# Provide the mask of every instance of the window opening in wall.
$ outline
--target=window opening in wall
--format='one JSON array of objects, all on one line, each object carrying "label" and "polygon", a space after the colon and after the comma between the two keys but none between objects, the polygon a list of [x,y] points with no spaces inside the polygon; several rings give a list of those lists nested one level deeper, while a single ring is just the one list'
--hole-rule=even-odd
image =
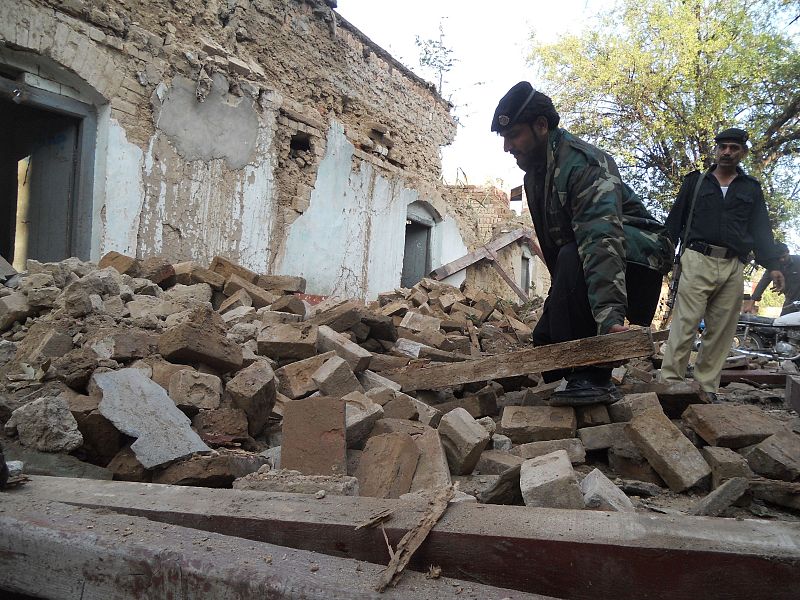
[{"label": "window opening in wall", "polygon": [[290,138],[290,150],[292,157],[296,156],[300,152],[309,152],[312,150],[311,145],[311,136],[306,133],[297,133]]},{"label": "window opening in wall", "polygon": [[431,236],[433,221],[418,217],[410,217],[406,220],[405,243],[401,281],[401,286],[409,288],[416,284],[431,271]]},{"label": "window opening in wall", "polygon": [[88,260],[91,244],[91,196],[96,128],[96,119],[91,106],[0,77],[0,129],[3,133],[3,142],[0,146],[0,254],[18,270],[24,270],[26,259],[35,259],[43,262],[58,261],[73,255]]},{"label": "window opening in wall", "polygon": [[522,256],[521,263],[521,288],[525,293],[529,293],[530,285],[531,281],[530,272],[530,260],[527,256]]}]

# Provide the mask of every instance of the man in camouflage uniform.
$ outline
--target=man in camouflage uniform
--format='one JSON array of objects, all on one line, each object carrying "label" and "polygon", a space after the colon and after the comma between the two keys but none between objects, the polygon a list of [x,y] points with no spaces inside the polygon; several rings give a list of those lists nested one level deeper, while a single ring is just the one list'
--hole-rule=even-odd
[{"label": "man in camouflage uniform", "polygon": [[[525,171],[524,186],[536,232],[552,281],[542,316],[533,333],[533,341],[536,346],[627,330],[624,320],[649,327],[657,305],[663,276],[670,270],[674,249],[663,226],[648,213],[638,196],[621,179],[617,166],[610,155],[558,127],[560,118],[549,97],[533,89],[529,82],[519,82],[501,99],[494,114],[491,129],[504,137],[504,150],[514,156],[519,167]],[[611,369],[602,366],[544,373],[546,382],[567,377],[567,388],[551,396],[552,405],[579,405],[614,401],[617,395],[611,380]]]}]

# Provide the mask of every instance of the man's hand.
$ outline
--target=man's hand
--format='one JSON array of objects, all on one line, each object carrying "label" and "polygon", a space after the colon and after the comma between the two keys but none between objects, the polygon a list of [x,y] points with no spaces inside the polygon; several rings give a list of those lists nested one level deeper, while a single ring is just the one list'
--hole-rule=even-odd
[{"label": "man's hand", "polygon": [[744,303],[742,312],[746,314],[753,314],[757,313],[756,300],[748,300],[744,302]]},{"label": "man's hand", "polygon": [[617,333],[622,332],[629,331],[630,327],[623,325],[615,324],[610,327],[609,332],[610,333]]},{"label": "man's hand", "polygon": [[782,292],[784,288],[785,282],[784,276],[781,270],[774,270],[769,272],[772,279],[773,287],[776,292]]}]

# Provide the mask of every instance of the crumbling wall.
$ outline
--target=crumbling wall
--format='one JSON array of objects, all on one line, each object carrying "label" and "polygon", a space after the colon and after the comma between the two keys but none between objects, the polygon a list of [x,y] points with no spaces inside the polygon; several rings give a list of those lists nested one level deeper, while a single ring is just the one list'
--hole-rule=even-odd
[{"label": "crumbling wall", "polygon": [[[58,86],[65,77],[77,78],[93,93],[82,99],[96,106],[99,115],[92,258],[111,250],[142,256],[163,253],[177,260],[228,256],[259,272],[285,272],[299,265],[313,293],[367,296],[380,282],[384,289],[398,285],[403,244],[383,243],[403,236],[406,204],[418,200],[440,205],[441,225],[436,233],[438,249],[464,246],[441,199],[439,147],[450,142],[456,130],[447,105],[432,89],[319,1],[279,0],[192,3],[180,0],[143,2],[56,0],[9,2],[0,2],[0,62],[11,52],[35,74],[46,67],[50,83]],[[328,243],[322,250],[339,245],[367,253],[356,260],[327,252],[306,260],[297,258],[309,241],[304,235],[323,230]],[[328,218],[332,205],[344,208],[340,219],[309,223],[315,218]],[[343,275],[331,281],[332,271]]]}]

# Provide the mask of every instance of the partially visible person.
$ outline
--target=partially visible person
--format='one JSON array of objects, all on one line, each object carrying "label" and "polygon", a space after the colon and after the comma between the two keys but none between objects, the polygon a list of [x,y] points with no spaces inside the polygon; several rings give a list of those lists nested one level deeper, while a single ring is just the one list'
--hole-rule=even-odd
[{"label": "partially visible person", "polygon": [[715,164],[705,173],[694,171],[685,177],[677,198],[667,218],[666,226],[671,239],[685,246],[681,259],[681,273],[673,316],[661,371],[661,380],[674,383],[684,380],[698,325],[702,319],[705,324],[701,347],[694,368],[694,378],[705,392],[717,393],[721,371],[729,352],[742,306],[743,292],[743,267],[750,252],[754,250],[756,261],[767,269],[776,289],[783,289],[783,275],[778,268],[777,252],[760,183],[745,173],[739,165],[748,153],[748,134],[740,128],[728,128],[715,135]]},{"label": "partially visible person", "polygon": [[[800,256],[790,254],[788,246],[780,241],[777,245],[779,268],[784,277],[784,283],[783,294],[785,298],[781,314],[782,315],[797,311],[796,307],[792,303],[800,300]],[[745,304],[743,312],[754,314],[758,312],[757,304],[762,298],[764,292],[772,281],[770,273],[765,271],[750,298]]]},{"label": "partially visible person", "polygon": [[[502,137],[504,150],[512,155],[525,174],[524,186],[538,241],[552,281],[541,317],[533,332],[533,344],[538,346],[626,330],[625,320],[633,324],[649,326],[656,310],[664,274],[670,270],[674,248],[661,224],[649,214],[638,195],[622,180],[616,164],[609,154],[558,127],[560,118],[550,98],[532,87],[529,82],[520,82],[509,90],[498,104],[490,128]],[[552,371],[544,374],[545,382],[567,377],[566,389],[554,393],[550,400],[551,405],[583,405],[615,401],[617,393],[611,381],[611,368],[591,367],[582,369]]]}]

